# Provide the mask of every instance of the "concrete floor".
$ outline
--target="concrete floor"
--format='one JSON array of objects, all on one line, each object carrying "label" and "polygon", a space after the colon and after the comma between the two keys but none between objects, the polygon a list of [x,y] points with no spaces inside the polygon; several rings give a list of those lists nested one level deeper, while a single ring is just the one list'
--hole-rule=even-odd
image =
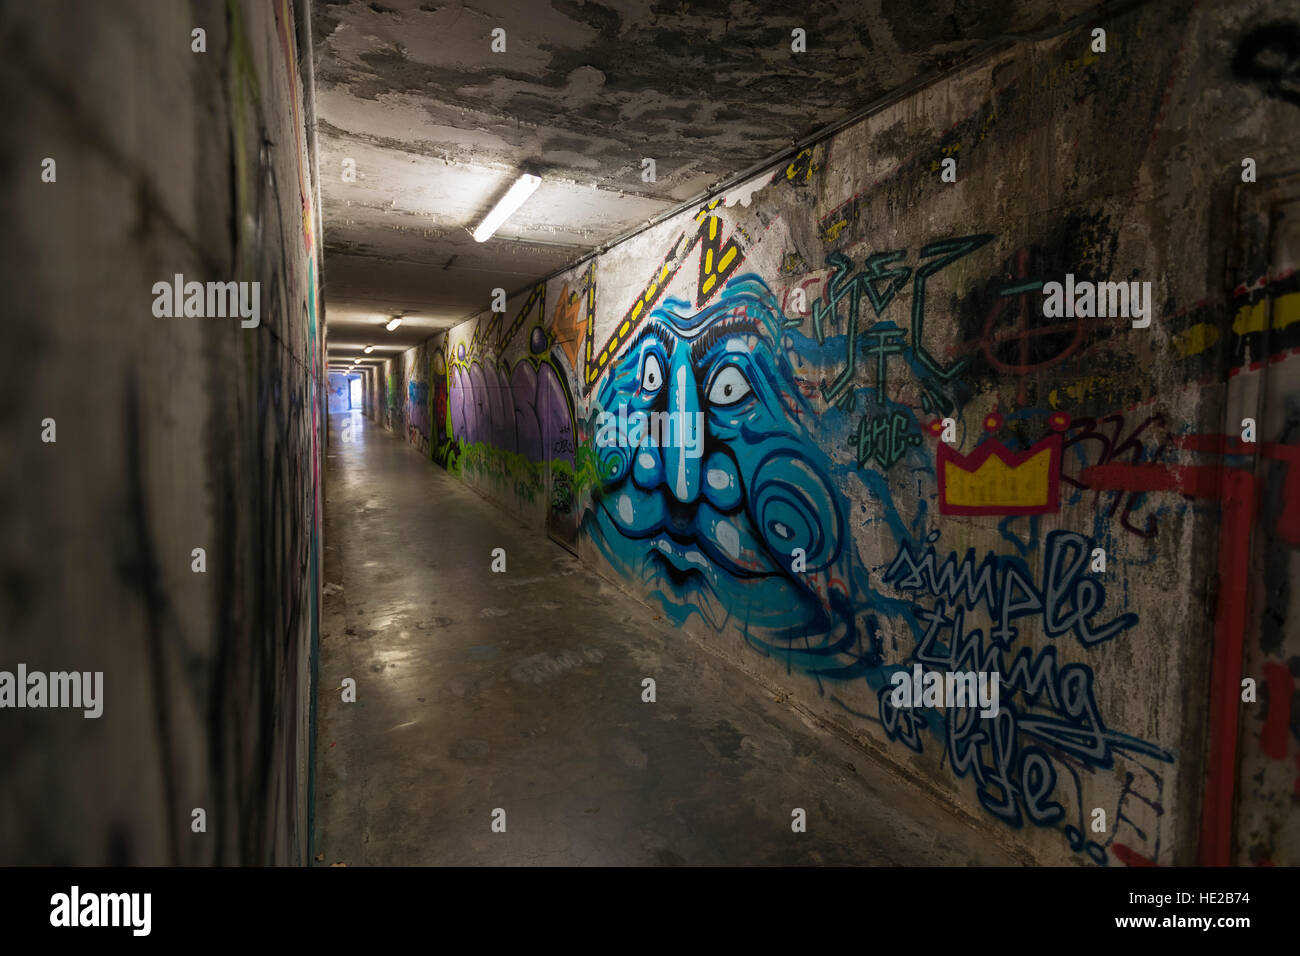
[{"label": "concrete floor", "polygon": [[[1008,865],[1016,862],[846,742],[817,728],[746,675],[702,648],[537,532],[532,532],[359,413],[330,416],[331,441],[326,473],[325,576],[318,711],[315,853],[322,864],[374,865],[393,864],[825,864]],[[500,546],[508,553],[508,573],[490,574],[490,552]],[[343,703],[338,689],[347,676],[357,680],[356,703]],[[798,806],[807,812],[807,833],[791,832],[791,811]],[[647,675],[657,681],[657,703],[642,703],[642,682]],[[506,833],[491,832],[493,809],[506,811]],[[341,442],[340,427],[350,418],[353,440]]]}]

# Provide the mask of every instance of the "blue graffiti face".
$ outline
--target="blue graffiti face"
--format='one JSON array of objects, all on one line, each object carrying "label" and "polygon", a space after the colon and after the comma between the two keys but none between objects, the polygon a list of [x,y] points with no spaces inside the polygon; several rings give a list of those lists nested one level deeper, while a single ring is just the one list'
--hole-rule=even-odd
[{"label": "blue graffiti face", "polygon": [[780,309],[762,280],[748,276],[732,282],[718,302],[701,312],[689,315],[688,304],[671,298],[658,308],[611,368],[596,393],[596,411],[630,418],[673,412],[703,423],[703,441],[667,443],[621,431],[617,443],[597,448],[605,481],[589,519],[595,540],[616,570],[645,585],[678,623],[697,613],[716,630],[731,623],[757,644],[828,658],[853,635],[850,552],[844,501],[829,479],[830,464],[807,433],[812,416],[779,344]]}]

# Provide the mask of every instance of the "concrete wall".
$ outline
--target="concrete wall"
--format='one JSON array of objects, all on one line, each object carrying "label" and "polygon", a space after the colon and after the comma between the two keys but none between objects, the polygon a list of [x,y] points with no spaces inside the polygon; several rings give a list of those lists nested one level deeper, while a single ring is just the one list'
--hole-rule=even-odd
[{"label": "concrete wall", "polygon": [[365,414],[373,420],[378,420],[379,408],[379,392],[378,381],[382,370],[372,367],[368,367],[365,372],[363,397]]},{"label": "concrete wall", "polygon": [[[748,183],[511,298],[503,316],[485,313],[387,364],[384,411],[387,427],[723,654],[776,685],[1022,855],[1044,863],[1300,862],[1293,798],[1299,749],[1294,712],[1300,630],[1290,600],[1299,578],[1294,459],[1300,452],[1300,331],[1294,238],[1267,226],[1296,196],[1297,99],[1280,66],[1298,48],[1296,17],[1275,1],[1231,6],[1152,4],[1104,20],[1106,51],[1093,52],[1090,28],[1015,46],[875,114]],[[978,670],[1000,677],[1000,715],[982,721],[963,708],[893,706],[891,678],[920,664],[925,671]],[[1134,329],[1130,318],[1044,316],[1044,284],[1076,280],[1151,282],[1152,324]],[[626,433],[601,446],[601,414],[674,409],[705,415],[702,457],[646,445]],[[1255,444],[1242,445],[1242,418],[1256,419]],[[1255,160],[1259,182],[1241,182],[1245,157]],[[1256,680],[1259,693],[1242,704],[1241,678]],[[942,181],[943,160],[956,159],[956,183]]]},{"label": "concrete wall", "polygon": [[[0,15],[4,96],[3,175],[5,351],[10,358],[0,410],[6,461],[0,482],[1,669],[103,671],[103,714],[92,720],[73,710],[0,710],[0,862],[8,864],[199,864],[303,862],[307,861],[312,649],[318,632],[324,333],[317,294],[319,237],[308,130],[312,107],[299,68],[310,61],[291,2],[87,2],[6,4]],[[155,316],[153,285],[180,273],[189,281],[260,282],[260,324],[242,329],[239,318]],[[56,420],[55,442],[42,442],[43,419]],[[55,182],[41,181],[45,157],[56,160]],[[206,53],[191,50],[195,28],[205,29]],[[206,832],[193,832],[194,808],[206,811]],[[205,550],[205,571],[194,570],[197,547]]]}]

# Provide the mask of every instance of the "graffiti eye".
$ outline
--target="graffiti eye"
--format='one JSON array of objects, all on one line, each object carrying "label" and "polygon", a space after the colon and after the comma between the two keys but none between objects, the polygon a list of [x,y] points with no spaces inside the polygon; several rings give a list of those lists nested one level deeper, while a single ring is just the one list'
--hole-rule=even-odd
[{"label": "graffiti eye", "polygon": [[663,374],[661,365],[657,356],[650,354],[646,358],[643,369],[641,386],[646,391],[655,392],[661,387],[663,380]]},{"label": "graffiti eye", "polygon": [[708,394],[708,401],[714,405],[724,406],[736,404],[749,394],[752,389],[742,372],[736,366],[727,366],[714,379]]}]

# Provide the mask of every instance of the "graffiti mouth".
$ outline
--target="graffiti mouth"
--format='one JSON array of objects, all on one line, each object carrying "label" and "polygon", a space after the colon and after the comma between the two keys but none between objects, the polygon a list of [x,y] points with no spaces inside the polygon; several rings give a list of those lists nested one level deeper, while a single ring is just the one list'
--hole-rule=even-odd
[{"label": "graffiti mouth", "polygon": [[715,589],[719,589],[717,578],[720,573],[740,579],[780,576],[782,571],[759,547],[751,546],[742,549],[741,541],[748,538],[747,532],[734,530],[739,523],[734,515],[721,516],[731,532],[732,539],[731,554],[720,542],[701,532],[701,528],[692,521],[684,524],[674,520],[672,516],[663,516],[641,528],[629,525],[606,500],[600,504],[604,519],[624,538],[640,540],[653,554],[659,554],[675,568],[685,572],[698,571],[705,575]]},{"label": "graffiti mouth", "polygon": [[[660,600],[679,606],[684,612],[680,622],[693,610],[714,630],[721,631],[730,620],[731,612],[716,591],[714,581],[706,567],[708,559],[697,549],[690,549],[689,556],[683,556],[661,548],[655,548],[646,557],[645,584],[662,586],[658,593]],[[705,566],[696,566],[696,559]],[[667,582],[668,588],[662,587]]]},{"label": "graffiti mouth", "polygon": [[706,571],[711,570],[711,560],[701,549],[690,545],[685,546],[674,543],[668,536],[660,535],[650,540],[651,547],[650,558],[663,568],[666,575],[676,583],[686,583],[692,576],[709,577]]}]

